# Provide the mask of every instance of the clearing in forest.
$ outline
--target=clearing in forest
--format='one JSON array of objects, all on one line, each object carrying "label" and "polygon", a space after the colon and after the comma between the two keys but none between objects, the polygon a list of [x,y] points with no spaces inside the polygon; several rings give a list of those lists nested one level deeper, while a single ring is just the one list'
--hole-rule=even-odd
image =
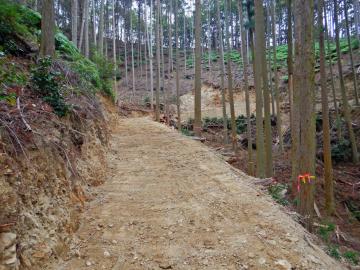
[{"label": "clearing in forest", "polygon": [[314,243],[311,236],[264,193],[253,186],[254,179],[235,170],[207,147],[147,118],[122,119],[114,129],[108,159],[111,169],[104,185],[97,188],[98,194],[85,211],[82,224],[77,234],[78,240],[73,246],[70,258],[46,269],[181,269],[344,269]]}]

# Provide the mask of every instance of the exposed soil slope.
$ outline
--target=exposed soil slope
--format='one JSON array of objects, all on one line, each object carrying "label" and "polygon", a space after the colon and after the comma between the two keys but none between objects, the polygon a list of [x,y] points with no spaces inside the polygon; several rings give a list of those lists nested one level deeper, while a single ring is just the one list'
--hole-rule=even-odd
[{"label": "exposed soil slope", "polygon": [[108,152],[107,157],[111,170],[105,184],[98,188],[99,193],[97,199],[93,200],[84,214],[84,220],[78,232],[79,241],[72,247],[71,258],[43,269],[220,269],[342,269],[343,267],[329,257],[317,246],[311,243],[311,236],[265,194],[255,188],[252,183],[253,178],[236,171],[207,147],[146,118],[122,119],[114,128],[111,143],[112,152]]}]

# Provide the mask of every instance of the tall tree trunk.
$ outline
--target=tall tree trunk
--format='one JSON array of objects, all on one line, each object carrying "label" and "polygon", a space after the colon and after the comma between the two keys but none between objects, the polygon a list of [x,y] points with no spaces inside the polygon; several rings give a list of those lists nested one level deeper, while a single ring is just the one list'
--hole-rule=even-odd
[{"label": "tall tree trunk", "polygon": [[348,7],[346,1],[348,0],[344,0],[344,4],[345,22],[346,32],[349,49],[350,60],[351,68],[353,76],[354,94],[355,102],[358,107],[359,105],[358,89],[357,80],[357,76],[356,71],[354,66],[353,53],[351,41],[350,31],[349,28],[348,9]]},{"label": "tall tree trunk", "polygon": [[[325,27],[327,42],[327,52],[329,56],[329,68],[330,72],[331,86],[333,98],[333,102],[335,111],[335,116],[336,120],[335,121],[336,125],[336,129],[339,141],[340,140],[342,139],[341,121],[337,101],[335,87],[333,69],[333,65],[332,61],[330,44],[329,31],[327,23],[327,19],[326,19],[325,20]],[[324,11],[325,19],[327,16],[325,5],[324,7]]]},{"label": "tall tree trunk", "polygon": [[[161,49],[161,66],[162,82],[163,96],[165,108],[165,118],[168,118],[168,102],[167,91],[168,91],[165,86],[165,68],[164,49],[164,38],[163,23],[161,23],[160,31]],[[163,15],[162,9],[161,8],[161,18]],[[162,18],[160,21],[162,22]]]},{"label": "tall tree trunk", "polygon": [[263,22],[264,18],[262,12],[262,0],[255,0],[255,56],[254,67],[255,65],[254,74],[255,81],[256,99],[256,147],[257,151],[256,158],[257,161],[256,166],[256,176],[259,178],[264,178],[266,174],[265,171],[265,157],[264,140],[263,117],[263,103],[262,80],[262,59],[261,54],[263,53],[263,49],[261,45],[261,40],[264,32],[260,30],[262,24],[263,29]]},{"label": "tall tree trunk", "polygon": [[218,40],[220,51],[220,73],[221,85],[222,107],[223,120],[224,136],[224,143],[228,145],[228,125],[226,109],[226,99],[225,78],[225,67],[224,58],[223,37],[223,33],[220,21],[220,10],[218,1],[214,1],[216,8],[216,20],[217,26]]},{"label": "tall tree trunk", "polygon": [[271,22],[270,18],[271,10],[270,12],[271,7],[269,2],[269,4],[266,4],[266,11],[268,19],[266,21],[266,27],[265,40],[267,48],[268,73],[269,83],[269,93],[271,96],[271,114],[275,116],[276,112],[275,111],[275,102],[273,84],[272,65],[271,66],[272,58],[272,53],[270,49],[271,45],[270,43],[271,37]]},{"label": "tall tree trunk", "polygon": [[[294,103],[293,118],[295,130],[293,130],[299,140],[296,146],[296,160],[292,160],[299,163],[297,174],[303,175],[308,174],[315,175],[315,114],[314,107],[315,103],[314,96],[314,62],[313,39],[314,11],[314,7],[313,0],[296,0],[294,3],[295,27],[295,54],[294,77]],[[312,222],[314,202],[314,180],[310,184],[307,180],[304,184],[301,180],[300,183],[300,195],[299,210],[305,220],[306,227],[311,233],[312,229]]]},{"label": "tall tree trunk", "polygon": [[249,89],[248,78],[248,71],[249,73],[248,64],[248,58],[246,46],[246,31],[244,27],[244,19],[243,15],[242,2],[240,1],[238,2],[239,6],[240,27],[241,37],[241,47],[243,63],[243,67],[245,94],[246,105],[247,125],[247,135],[248,143],[247,141],[248,153],[248,171],[249,175],[254,175],[254,170],[252,148],[251,122],[250,107]]},{"label": "tall tree trunk", "polygon": [[324,161],[324,170],[325,192],[325,208],[328,215],[332,215],[335,210],[334,198],[333,181],[332,161],[331,156],[330,131],[329,116],[328,95],[328,91],[326,85],[327,80],[326,76],[325,63],[325,42],[324,33],[325,31],[323,23],[323,12],[324,0],[318,0],[318,5],[317,9],[318,17],[319,39],[320,59],[320,74],[321,86],[322,108],[323,141]]},{"label": "tall tree trunk", "polygon": [[230,54],[231,56],[232,44],[231,37],[229,37],[229,26],[228,24],[229,12],[231,12],[231,4],[230,0],[226,0],[225,7],[226,11],[225,12],[225,28],[225,32],[227,48],[227,58],[228,56],[227,63],[227,69],[228,85],[229,103],[230,107],[231,127],[232,135],[231,137],[233,150],[237,151],[237,143],[236,120],[234,104],[233,89],[233,81],[232,74],[231,59]]},{"label": "tall tree trunk", "polygon": [[100,0],[100,14],[99,31],[99,43],[98,41],[99,47],[99,51],[101,55],[103,55],[104,49],[104,0]]},{"label": "tall tree trunk", "polygon": [[292,0],[287,0],[287,35],[288,55],[287,59],[288,73],[288,90],[290,110],[290,119],[291,141],[291,146],[292,174],[291,178],[292,192],[293,197],[297,196],[297,179],[299,172],[299,165],[296,159],[299,140],[296,131],[296,127],[293,125],[298,123],[299,119],[294,119],[293,115],[293,111],[294,107],[293,104],[294,100],[293,77],[293,43],[292,32],[293,34],[292,27]]},{"label": "tall tree trunk", "polygon": [[125,79],[126,85],[128,88],[128,55],[127,48],[128,38],[128,34],[126,30],[125,33],[124,42],[125,58]]},{"label": "tall tree trunk", "polygon": [[40,55],[41,57],[48,56],[54,56],[55,52],[55,17],[54,4],[54,0],[50,0],[46,1],[43,1],[42,6],[41,34]]},{"label": "tall tree trunk", "polygon": [[275,82],[274,91],[275,98],[276,104],[277,121],[276,122],[279,139],[279,146],[281,153],[283,150],[283,146],[282,127],[281,108],[280,104],[279,89],[279,81],[277,65],[277,58],[276,37],[276,32],[275,25],[276,27],[275,8],[275,1],[272,1],[271,8],[272,33],[273,51],[273,55],[274,59],[273,62]]},{"label": "tall tree trunk", "polygon": [[184,9],[184,20],[183,24],[184,30],[183,29],[184,35],[184,76],[186,75],[187,65],[187,60],[186,43],[186,13]]},{"label": "tall tree trunk", "polygon": [[335,32],[335,36],[337,55],[338,70],[339,74],[341,94],[342,98],[344,116],[348,127],[349,137],[351,145],[352,151],[352,158],[354,163],[357,164],[359,160],[358,153],[355,136],[352,125],[351,117],[351,113],[349,103],[346,94],[342,68],[341,57],[339,37],[339,33],[338,12],[338,5],[337,0],[333,0],[334,6],[334,12]]},{"label": "tall tree trunk", "polygon": [[152,40],[153,28],[152,17],[153,19],[153,0],[150,0],[150,14],[149,23],[148,44],[149,56],[150,76],[150,90],[151,94],[150,101],[151,108],[153,111],[154,99],[154,87],[153,76],[154,78],[153,71],[153,44]]},{"label": "tall tree trunk", "polygon": [[97,47],[97,42],[96,27],[96,11],[95,0],[92,0],[92,4],[93,18],[93,38],[94,46]]},{"label": "tall tree trunk", "polygon": [[353,0],[354,14],[354,18],[355,34],[358,40],[359,39],[360,41],[360,4],[359,0]]},{"label": "tall tree trunk", "polygon": [[81,25],[80,32],[79,43],[78,47],[80,51],[81,51],[85,54],[83,43],[84,39],[85,25],[86,18],[85,13],[86,13],[85,8],[86,10],[86,5],[85,5],[86,0],[84,0],[83,4],[83,8],[81,22],[82,20]]},{"label": "tall tree trunk", "polygon": [[211,29],[210,12],[210,0],[208,2],[208,10],[207,14],[208,26],[207,32],[208,38],[208,63],[209,79],[210,83],[212,80],[211,63]]},{"label": "tall tree trunk", "polygon": [[[132,98],[135,98],[135,93],[136,89],[135,84],[135,71],[134,54],[134,47],[133,34],[132,9],[131,4],[130,8],[129,13],[130,11],[130,34],[131,52],[131,63],[132,71],[131,69],[132,75]],[[132,1],[131,2],[132,4]]]},{"label": "tall tree trunk", "polygon": [[78,0],[72,0],[71,5],[72,19],[71,24],[72,22],[72,41],[77,48],[77,40],[78,36],[77,32],[78,26]]},{"label": "tall tree trunk", "polygon": [[145,87],[146,93],[148,90],[148,61],[147,54],[148,40],[148,36],[147,15],[147,6],[145,2],[144,5],[144,16],[143,18],[145,30],[144,46],[144,50],[145,68]]},{"label": "tall tree trunk", "polygon": [[180,102],[180,82],[179,84],[180,68],[179,49],[179,33],[178,16],[178,12],[176,12],[178,9],[178,5],[177,0],[175,0],[175,45],[176,69],[176,94],[177,114],[177,125],[178,131],[181,131],[181,121]]},{"label": "tall tree trunk", "polygon": [[201,0],[195,0],[195,106],[194,111],[195,109],[194,118],[194,131],[197,136],[201,135],[202,122],[201,115]]},{"label": "tall tree trunk", "polygon": [[114,75],[114,92],[115,96],[114,99],[116,105],[117,103],[117,92],[116,73],[117,69],[116,52],[116,37],[115,12],[115,0],[112,0],[112,25],[113,43],[113,53],[114,71],[113,69]]},{"label": "tall tree trunk", "polygon": [[256,58],[260,58],[260,66],[255,66],[261,72],[263,92],[264,103],[265,127],[265,176],[270,178],[273,174],[272,153],[272,138],[271,131],[270,108],[270,99],[268,85],[268,75],[265,55],[266,49],[265,42],[264,19],[264,15],[263,0],[255,0],[255,28],[256,44],[257,49],[258,47],[258,52],[256,53],[255,60],[256,62]]},{"label": "tall tree trunk", "polygon": [[160,0],[156,0],[156,10],[157,8],[156,17],[156,55],[157,65],[156,84],[156,121],[160,122],[160,86],[161,66],[160,43]]},{"label": "tall tree trunk", "polygon": [[172,12],[173,14],[172,0],[170,0],[169,14],[168,19],[169,31],[168,31],[169,49],[169,77],[171,72],[172,74],[173,68],[173,57],[172,40]]},{"label": "tall tree trunk", "polygon": [[85,57],[89,58],[89,0],[84,0],[84,14],[85,20],[84,37],[84,41],[85,45],[84,47]]}]

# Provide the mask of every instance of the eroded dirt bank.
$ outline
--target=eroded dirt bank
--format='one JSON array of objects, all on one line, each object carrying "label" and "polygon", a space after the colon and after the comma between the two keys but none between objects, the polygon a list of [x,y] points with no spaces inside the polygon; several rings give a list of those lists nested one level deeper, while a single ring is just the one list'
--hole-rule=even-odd
[{"label": "eroded dirt bank", "polygon": [[251,182],[251,178],[231,168],[219,156],[203,145],[146,118],[120,120],[114,128],[107,160],[110,165],[110,175],[102,186],[98,188],[98,196],[89,205],[83,216],[83,221],[77,234],[77,240],[64,260],[42,269],[61,269],[65,270],[80,269],[344,269],[314,244],[311,236],[276,205],[269,196],[256,189]]}]

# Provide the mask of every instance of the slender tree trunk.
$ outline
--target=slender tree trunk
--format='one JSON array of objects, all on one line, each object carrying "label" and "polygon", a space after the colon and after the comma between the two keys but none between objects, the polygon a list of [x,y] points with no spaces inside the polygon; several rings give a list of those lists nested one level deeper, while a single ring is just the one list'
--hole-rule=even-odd
[{"label": "slender tree trunk", "polygon": [[320,64],[321,95],[322,99],[322,114],[323,136],[324,165],[325,196],[325,208],[328,215],[332,215],[335,210],[334,198],[333,181],[332,161],[331,156],[330,131],[329,116],[328,95],[328,91],[326,85],[327,77],[326,79],[325,60],[325,47],[324,34],[325,30],[323,24],[323,12],[324,0],[318,0],[318,8],[317,6],[319,33]]},{"label": "slender tree trunk", "polygon": [[360,4],[359,0],[353,0],[354,14],[354,18],[355,34],[358,40],[359,39],[360,41]]},{"label": "slender tree trunk", "polygon": [[290,120],[291,140],[292,174],[291,181],[292,189],[292,193],[293,197],[297,196],[297,181],[299,173],[299,165],[297,159],[298,154],[296,152],[298,148],[299,139],[296,131],[297,129],[294,124],[298,125],[300,119],[294,119],[293,114],[294,105],[293,104],[294,100],[293,81],[293,54],[292,21],[292,0],[287,0],[287,35],[288,55],[287,59],[288,73],[288,90],[290,110]]},{"label": "slender tree trunk", "polygon": [[115,95],[114,99],[116,105],[117,103],[117,92],[116,73],[117,69],[116,52],[116,37],[115,12],[115,0],[112,0],[112,21],[113,47],[113,55],[114,71],[113,69],[114,75],[114,91]]},{"label": "slender tree trunk", "polygon": [[85,0],[84,3],[85,28],[84,31],[84,39],[85,45],[84,51],[85,53],[85,57],[89,58],[89,0]]},{"label": "slender tree trunk", "polygon": [[236,120],[234,104],[233,89],[233,81],[232,74],[231,59],[230,55],[231,55],[232,46],[231,37],[229,37],[229,27],[228,23],[229,13],[231,10],[231,4],[230,0],[226,0],[227,2],[225,3],[226,7],[225,26],[225,32],[227,47],[227,51],[228,55],[227,64],[228,89],[229,97],[230,112],[231,122],[231,127],[232,135],[231,137],[233,150],[237,151],[237,143]]},{"label": "slender tree trunk", "polygon": [[55,52],[55,17],[54,4],[54,0],[50,0],[46,1],[43,1],[42,6],[41,34],[40,55],[41,57],[48,56],[54,56]]},{"label": "slender tree trunk", "polygon": [[178,131],[181,131],[181,121],[180,102],[180,82],[179,84],[180,68],[179,49],[179,31],[178,26],[179,28],[178,21],[178,12],[176,12],[178,9],[178,5],[177,0],[175,0],[175,41],[176,67],[176,94],[177,114],[177,125]]},{"label": "slender tree trunk", "polygon": [[100,3],[100,14],[99,31],[99,40],[98,45],[99,43],[99,51],[101,55],[103,55],[104,49],[104,0],[101,0]]},{"label": "slender tree trunk", "polygon": [[248,143],[247,141],[248,153],[248,171],[249,175],[254,175],[254,169],[252,149],[252,143],[251,126],[250,103],[249,93],[248,74],[249,71],[248,66],[248,58],[246,46],[246,31],[244,27],[244,20],[243,15],[242,2],[240,1],[238,2],[239,6],[240,27],[241,35],[241,46],[243,63],[243,67],[245,94],[246,105],[247,125],[247,135]]},{"label": "slender tree trunk", "polygon": [[[134,54],[134,47],[133,34],[132,9],[130,5],[130,35],[131,51],[131,55],[132,73],[132,98],[135,98],[135,93],[136,89],[135,84],[135,71]],[[132,1],[131,2],[132,4]]]},{"label": "slender tree trunk", "polygon": [[172,15],[173,11],[172,0],[170,0],[170,7],[168,19],[169,29],[168,33],[169,47],[169,77],[171,72],[172,74],[173,68],[173,57],[172,34]]},{"label": "slender tree trunk", "polygon": [[201,0],[195,0],[195,98],[194,129],[195,134],[200,137],[201,133],[202,124],[201,120]]},{"label": "slender tree trunk", "polygon": [[144,19],[145,34],[144,45],[144,49],[145,67],[145,85],[146,93],[148,90],[148,57],[147,53],[148,41],[148,35],[147,14],[147,6],[145,2],[144,4],[144,16],[143,21]]},{"label": "slender tree trunk", "polygon": [[[295,25],[295,51],[294,86],[294,103],[293,118],[295,130],[293,131],[299,140],[296,146],[296,160],[292,160],[298,163],[299,174],[304,175],[308,173],[313,176],[315,173],[315,109],[314,88],[315,84],[314,79],[314,62],[313,39],[314,11],[314,7],[313,0],[304,0],[300,1],[296,0],[294,3]],[[312,229],[312,222],[314,202],[314,181],[311,182],[307,181],[304,183],[300,180],[300,193],[299,210],[305,220],[305,226],[311,233]]]},{"label": "slender tree trunk", "polygon": [[348,7],[346,1],[348,0],[344,0],[344,5],[345,21],[345,25],[347,38],[349,49],[350,61],[352,74],[353,74],[354,94],[355,102],[358,107],[359,105],[358,89],[357,80],[357,76],[356,71],[354,66],[353,53],[351,41],[350,31],[349,28],[348,9]]},{"label": "slender tree trunk", "polygon": [[352,151],[352,158],[354,163],[357,164],[359,160],[358,153],[355,136],[352,125],[351,116],[350,106],[346,95],[345,85],[343,76],[341,58],[340,46],[339,37],[338,11],[338,5],[337,0],[333,0],[334,6],[334,11],[335,33],[335,38],[336,44],[338,69],[339,73],[340,85],[342,99],[344,116],[348,127],[349,137],[351,145]]},{"label": "slender tree trunk", "polygon": [[77,41],[78,33],[77,35],[78,23],[78,0],[72,0],[71,10],[72,12],[72,41],[77,48]]},{"label": "slender tree trunk", "polygon": [[287,36],[288,54],[287,58],[288,74],[288,92],[289,96],[290,112],[290,123],[292,123],[292,112],[293,92],[293,48],[292,27],[292,0],[287,0],[287,17],[288,15],[287,22]]},{"label": "slender tree trunk", "polygon": [[81,27],[80,31],[79,46],[80,47],[78,47],[80,51],[84,52],[85,55],[85,51],[83,47],[84,47],[83,44],[85,28],[86,18],[85,12],[86,14],[85,8],[86,10],[86,5],[85,5],[86,0],[84,0],[83,6],[82,19]]},{"label": "slender tree trunk", "polygon": [[261,43],[262,35],[263,33],[260,29],[260,27],[263,22],[264,17],[261,11],[262,7],[262,0],[256,0],[255,3],[255,55],[256,55],[254,63],[255,68],[254,71],[255,84],[256,96],[256,147],[257,151],[256,158],[256,176],[259,178],[264,178],[266,174],[265,173],[265,157],[264,140],[263,117],[263,103],[262,80],[262,59],[261,54],[263,53]]},{"label": "slender tree trunk", "polygon": [[125,79],[126,85],[128,88],[128,55],[127,48],[128,38],[128,34],[126,30],[125,32],[125,36],[124,40],[125,39],[124,43],[125,57]]},{"label": "slender tree trunk", "polygon": [[255,0],[255,29],[256,43],[256,47],[261,47],[256,54],[255,59],[256,62],[256,58],[260,58],[260,66],[255,67],[261,72],[262,79],[263,95],[264,100],[265,130],[265,176],[270,178],[273,174],[272,157],[272,138],[271,131],[270,108],[270,99],[268,85],[268,76],[265,53],[266,51],[265,40],[264,21],[264,17],[263,0]]},{"label": "slender tree trunk", "polygon": [[111,0],[106,0],[105,8],[105,12],[104,16],[105,18],[104,22],[105,26],[105,30],[104,47],[104,55],[107,60],[108,56],[108,41],[109,25],[109,6],[108,8],[109,2]]},{"label": "slender tree trunk", "polygon": [[[339,141],[340,140],[342,139],[341,121],[337,102],[335,87],[333,69],[333,65],[332,61],[330,44],[329,31],[327,23],[327,18],[325,21],[325,27],[327,42],[327,49],[329,56],[329,68],[330,72],[331,86],[333,98],[333,102],[335,111],[335,116],[336,120],[335,121],[336,125],[336,129]],[[326,19],[327,15],[325,5],[324,7],[324,13]]]},{"label": "slender tree trunk", "polygon": [[224,58],[223,37],[223,32],[221,27],[220,18],[220,10],[218,1],[214,1],[214,2],[216,6],[216,18],[218,37],[220,52],[220,74],[221,84],[222,106],[223,120],[224,136],[224,140],[225,144],[228,144],[228,126],[226,108],[226,99],[225,78],[225,69]]},{"label": "slender tree trunk", "polygon": [[92,4],[93,18],[93,38],[94,46],[97,47],[97,42],[96,27],[96,11],[95,0],[92,0]]},{"label": "slender tree trunk", "polygon": [[153,70],[153,43],[152,45],[153,25],[152,21],[153,15],[153,0],[150,0],[150,8],[149,31],[148,42],[149,56],[150,76],[150,81],[151,95],[150,102],[152,111],[154,107],[154,86],[153,77],[154,79]]},{"label": "slender tree trunk", "polygon": [[160,45],[160,0],[156,0],[156,6],[157,10],[156,15],[156,54],[157,66],[156,85],[156,121],[160,122],[160,84],[161,68],[161,64]]},{"label": "slender tree trunk", "polygon": [[209,79],[210,83],[212,80],[211,63],[211,29],[210,12],[210,0],[208,2],[208,12],[207,16],[208,22],[208,29],[207,33],[208,37],[208,64],[209,75]]},{"label": "slender tree trunk", "polygon": [[276,32],[275,25],[276,27],[275,8],[275,1],[272,1],[271,11],[272,31],[273,53],[274,61],[273,59],[274,75],[275,81],[274,92],[276,104],[277,121],[276,122],[279,139],[279,144],[280,152],[284,151],[283,150],[283,146],[282,125],[282,118],[280,106],[279,87],[279,81],[277,65],[277,59],[276,38]]},{"label": "slender tree trunk", "polygon": [[183,25],[184,29],[183,33],[184,31],[184,75],[186,75],[187,65],[187,59],[186,44],[186,13],[184,9],[184,23]]},{"label": "slender tree trunk", "polygon": [[[163,25],[161,22],[160,27],[160,31],[161,49],[161,65],[162,83],[163,94],[165,109],[165,118],[168,118],[168,105],[167,90],[165,86],[165,68],[164,49],[164,36]],[[161,10],[161,17],[163,16],[162,9]],[[162,21],[162,20],[163,19],[159,20]]]}]

